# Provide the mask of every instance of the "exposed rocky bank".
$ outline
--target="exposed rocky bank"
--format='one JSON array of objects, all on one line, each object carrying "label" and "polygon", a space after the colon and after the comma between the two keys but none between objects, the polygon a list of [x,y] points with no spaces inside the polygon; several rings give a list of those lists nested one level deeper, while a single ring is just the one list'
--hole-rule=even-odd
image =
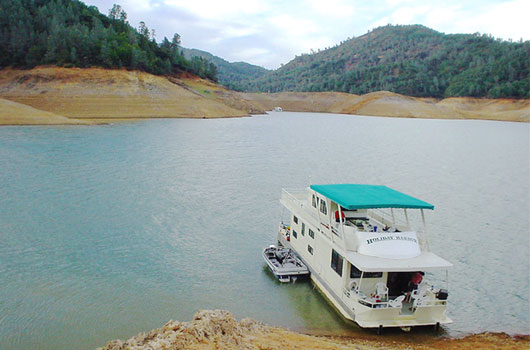
[{"label": "exposed rocky bank", "polygon": [[410,97],[384,91],[361,95],[331,92],[305,93],[288,92],[282,93],[240,93],[228,90],[216,84],[188,75],[173,77],[154,76],[145,72],[96,68],[66,68],[42,66],[27,70],[5,68],[0,70],[0,125],[77,124],[105,123],[122,119],[155,118],[208,118],[241,117],[264,112],[280,105],[285,111],[338,113],[362,115],[417,118],[458,119],[475,119],[530,122],[530,100],[453,98],[441,100]]},{"label": "exposed rocky bank", "polygon": [[511,337],[502,333],[485,333],[472,335],[459,339],[433,338],[427,341],[397,341],[390,339],[385,339],[384,335],[377,338],[357,338],[322,336],[313,336],[293,332],[280,328],[268,326],[251,319],[246,318],[238,322],[230,312],[221,310],[201,310],[195,314],[191,322],[170,321],[160,328],[146,333],[141,333],[125,341],[119,340],[111,341],[99,350],[131,350],[148,349],[157,350],[188,349],[192,350],[213,349],[247,349],[251,350],[296,349],[328,349],[387,350],[394,349],[425,350],[444,349],[448,350],[465,349],[516,349],[527,350],[530,346],[530,336],[523,336]]}]

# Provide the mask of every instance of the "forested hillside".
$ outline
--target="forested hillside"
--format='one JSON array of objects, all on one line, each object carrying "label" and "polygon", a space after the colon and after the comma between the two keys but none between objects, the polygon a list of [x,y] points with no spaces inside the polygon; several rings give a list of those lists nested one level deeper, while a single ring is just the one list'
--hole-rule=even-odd
[{"label": "forested hillside", "polygon": [[348,40],[335,47],[315,53],[301,55],[282,67],[256,79],[252,78],[238,82],[240,90],[247,91],[277,92],[284,91],[335,91],[362,94],[382,90],[386,90],[410,96],[429,97],[439,97],[462,96],[500,98],[506,97],[525,98],[530,97],[529,75],[530,53],[530,42],[510,42],[499,40],[487,35],[471,34],[446,35],[420,25],[404,26],[389,26],[378,28],[360,37]]},{"label": "forested hillside", "polygon": [[190,59],[194,57],[200,57],[209,61],[217,66],[219,83],[220,83],[230,89],[235,90],[242,90],[242,82],[250,80],[256,79],[270,71],[262,67],[243,62],[229,62],[219,57],[207,52],[195,49],[189,49],[183,48],[182,50],[186,58]]},{"label": "forested hillside", "polygon": [[185,71],[216,81],[217,69],[215,65],[200,57],[186,59],[181,52],[179,35],[175,34],[170,42],[166,37],[158,44],[155,39],[155,31],[149,29],[143,21],[139,23],[138,29],[133,28],[127,21],[127,13],[118,5],[114,5],[107,16],[100,13],[95,6],[87,6],[78,0],[0,0],[0,67],[10,66],[28,68],[45,64],[69,67],[85,67],[96,66],[110,68],[124,68],[141,70],[156,74],[167,74]]},{"label": "forested hillside", "polygon": [[79,0],[0,0],[0,68],[7,66],[29,68],[39,65],[55,65],[67,67],[96,67],[133,69],[161,75],[187,72],[222,83],[227,87],[238,91],[269,92],[292,91],[334,91],[361,94],[383,90],[411,96],[440,98],[458,96],[501,98],[507,97],[530,98],[530,41],[511,42],[496,39],[488,35],[472,34],[445,35],[420,25],[380,27],[360,37],[348,40],[332,48],[299,56],[275,71],[241,62],[231,63],[203,51],[183,49],[180,45],[180,36],[175,33],[171,40],[165,38],[157,43],[155,32],[141,21],[136,29],[128,23],[126,12],[118,5],[114,5],[107,15],[101,14],[95,6],[87,6]]}]

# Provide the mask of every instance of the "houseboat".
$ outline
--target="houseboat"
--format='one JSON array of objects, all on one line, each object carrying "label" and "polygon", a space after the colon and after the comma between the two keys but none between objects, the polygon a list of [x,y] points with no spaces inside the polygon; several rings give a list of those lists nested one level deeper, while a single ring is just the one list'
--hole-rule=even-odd
[{"label": "houseboat", "polygon": [[[281,203],[289,212],[289,222],[279,224],[278,243],[294,250],[308,268],[313,282],[343,317],[365,328],[377,328],[379,333],[385,327],[399,327],[409,331],[411,327],[431,325],[438,329],[440,325],[453,322],[446,314],[447,304],[447,273],[452,264],[432,252],[429,247],[424,210],[434,210],[433,205],[385,186],[354,184],[312,185],[302,190],[282,190]],[[435,281],[444,287],[432,285],[428,279]],[[417,219],[419,228],[413,225],[413,216]]]}]

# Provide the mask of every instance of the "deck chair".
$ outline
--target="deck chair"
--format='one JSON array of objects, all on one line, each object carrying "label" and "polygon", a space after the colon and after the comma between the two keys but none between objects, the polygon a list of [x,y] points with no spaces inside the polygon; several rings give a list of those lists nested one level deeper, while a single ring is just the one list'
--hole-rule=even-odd
[{"label": "deck chair", "polygon": [[380,282],[376,284],[376,294],[382,299],[387,299],[388,297],[388,288],[385,283],[381,282]]},{"label": "deck chair", "polygon": [[405,295],[401,295],[397,297],[393,300],[390,300],[388,303],[389,306],[395,308],[401,308],[402,306],[403,300],[405,299]]},{"label": "deck chair", "polygon": [[413,301],[413,308],[415,308],[424,304],[424,302],[428,300],[427,292],[429,287],[425,284],[412,292],[411,297]]}]

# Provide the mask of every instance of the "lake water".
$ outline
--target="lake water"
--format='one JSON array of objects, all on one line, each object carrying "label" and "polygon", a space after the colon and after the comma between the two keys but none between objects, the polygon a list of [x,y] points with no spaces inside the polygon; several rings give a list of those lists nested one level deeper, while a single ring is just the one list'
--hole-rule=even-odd
[{"label": "lake water", "polygon": [[303,188],[312,183],[359,183],[384,184],[434,204],[437,208],[428,214],[431,249],[454,264],[449,281],[450,317],[455,321],[441,332],[452,337],[483,331],[505,331],[509,333],[530,333],[529,278],[530,124],[480,121],[419,120],[286,112],[248,118],[207,120],[154,120],[105,126],[45,127],[0,127],[0,349],[92,349],[118,337],[122,339],[161,326],[170,319],[189,321],[196,310],[220,308],[232,311],[237,318],[250,317],[271,324],[308,332],[342,334],[365,332],[344,322],[308,282],[282,285],[265,270],[260,249],[274,242],[281,213],[279,201],[281,188]]}]

